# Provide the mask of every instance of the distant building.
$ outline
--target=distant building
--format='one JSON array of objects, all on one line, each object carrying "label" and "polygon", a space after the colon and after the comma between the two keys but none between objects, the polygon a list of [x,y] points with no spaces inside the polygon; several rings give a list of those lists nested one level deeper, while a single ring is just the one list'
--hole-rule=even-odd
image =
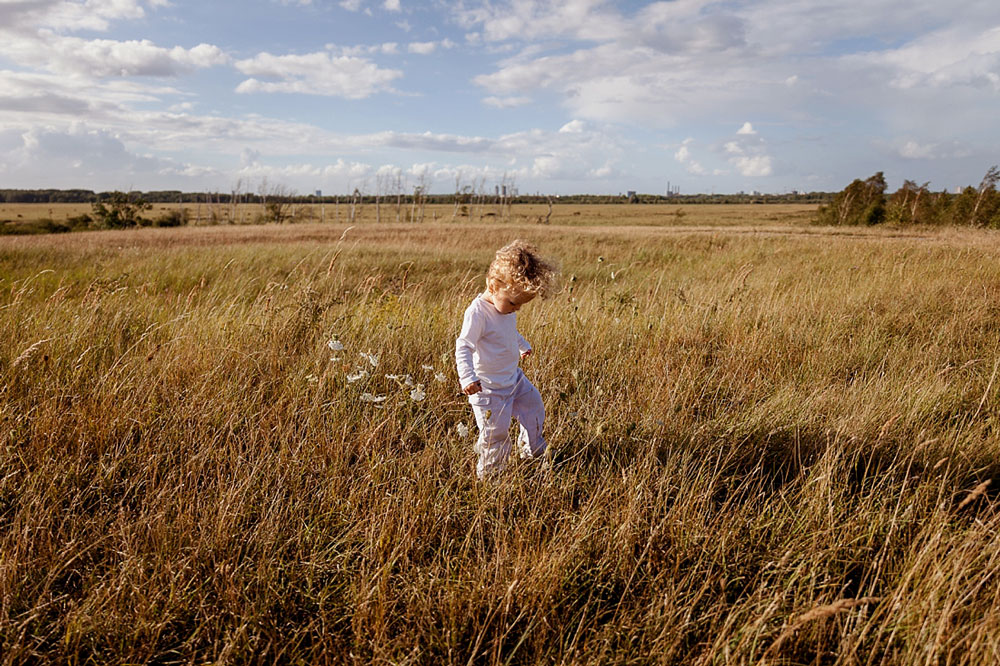
[{"label": "distant building", "polygon": [[636,191],[628,191],[627,194],[627,198],[629,203],[633,203],[637,201],[638,200]]},{"label": "distant building", "polygon": [[318,197],[322,197],[322,190],[318,189],[316,190],[315,191],[315,196]]}]

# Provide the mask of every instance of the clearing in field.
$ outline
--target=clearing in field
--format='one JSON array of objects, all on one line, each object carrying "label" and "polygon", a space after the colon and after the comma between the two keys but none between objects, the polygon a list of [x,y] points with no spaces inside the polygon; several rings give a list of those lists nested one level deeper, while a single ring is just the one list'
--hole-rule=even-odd
[{"label": "clearing in field", "polygon": [[[656,209],[638,217],[613,206],[564,211],[548,225],[439,217],[418,225],[360,220],[279,226],[212,226],[0,238],[0,419],[3,423],[0,465],[0,633],[5,664],[40,661],[395,663],[989,663],[1000,650],[1000,604],[994,579],[1000,554],[994,478],[998,470],[1000,263],[994,234],[978,231],[837,230],[803,225],[804,213],[767,206],[731,211]],[[471,413],[458,391],[453,352],[463,309],[479,290],[493,251],[516,236],[529,239],[562,264],[562,292],[523,310],[518,327],[535,348],[527,366],[545,401],[552,468],[517,463],[493,484],[475,481]]]}]

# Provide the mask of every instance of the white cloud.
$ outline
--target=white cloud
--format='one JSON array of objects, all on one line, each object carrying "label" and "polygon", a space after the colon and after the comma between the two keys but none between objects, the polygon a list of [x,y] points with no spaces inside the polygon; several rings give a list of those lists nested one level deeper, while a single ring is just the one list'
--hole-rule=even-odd
[{"label": "white cloud", "polygon": [[518,96],[503,97],[489,96],[482,99],[482,101],[485,105],[500,109],[509,108],[513,108],[528,104],[532,101],[530,97]]},{"label": "white cloud", "polygon": [[956,141],[940,142],[922,142],[911,138],[903,140],[895,145],[894,152],[904,159],[911,160],[942,160],[966,158],[973,154],[972,150]]},{"label": "white cloud", "polygon": [[910,159],[929,159],[934,157],[934,144],[928,144],[922,145],[913,140],[908,140],[899,148],[899,154],[903,157]]},{"label": "white cloud", "polygon": [[397,12],[401,11],[401,7],[400,0],[384,0],[383,7],[386,11]]},{"label": "white cloud", "polygon": [[432,41],[428,42],[413,42],[408,45],[408,51],[415,54],[426,55],[433,53],[437,47],[437,43]]},{"label": "white cloud", "polygon": [[695,160],[689,148],[694,141],[691,137],[685,140],[674,154],[674,159],[685,167],[686,171],[693,175],[706,175],[707,171],[699,162]]},{"label": "white cloud", "polygon": [[510,3],[484,3],[476,7],[459,7],[458,18],[464,27],[481,26],[483,37],[488,41],[548,39],[563,36],[568,36],[583,40],[606,41],[624,32],[626,27],[618,13],[605,7],[605,0],[565,0],[556,4],[540,0],[521,0]]},{"label": "white cloud", "polygon": [[742,176],[749,177],[763,177],[772,175],[772,168],[770,156],[764,155],[751,156],[741,155],[742,156],[733,157],[730,161],[737,169]]},{"label": "white cloud", "polygon": [[149,40],[130,40],[86,39],[58,34],[49,30],[9,32],[0,29],[0,39],[4,40],[0,53],[19,65],[91,78],[142,76],[173,77],[201,68],[227,64],[229,57],[217,46],[202,43],[190,48],[177,47],[167,48],[157,45]]},{"label": "white cloud", "polygon": [[954,26],[926,34],[898,48],[885,51],[867,53],[847,58],[853,62],[884,67],[890,70],[891,81],[894,86],[904,89],[927,87],[946,87],[962,85],[987,88],[995,92],[1000,90],[1000,26]]},{"label": "white cloud", "polygon": [[354,57],[379,54],[388,55],[394,55],[399,53],[399,44],[395,42],[385,42],[377,44],[361,45],[339,47],[333,44],[327,44],[326,49],[332,53],[337,55]]},{"label": "white cloud", "polygon": [[127,189],[158,181],[163,174],[177,175],[195,167],[170,160],[138,154],[127,148],[121,138],[105,130],[91,128],[81,123],[75,123],[63,130],[37,127],[23,132],[7,131],[0,143],[6,165],[20,182],[44,182],[50,187],[82,187],[94,189]]},{"label": "white cloud", "polygon": [[[71,1],[73,0],[11,1],[0,2],[0,28],[4,28],[12,32],[22,32],[23,28],[35,29],[44,28],[75,31],[86,30],[104,31],[108,30],[112,21],[141,19],[145,16],[144,3],[133,0],[117,0],[105,1],[85,0]],[[149,6],[163,6],[164,2],[148,2]]]},{"label": "white cloud", "polygon": [[[704,121],[709,114],[719,120],[733,108],[798,122],[834,121],[830,100],[885,110],[888,83],[920,94],[922,86],[960,83],[995,92],[1000,89],[1000,54],[996,12],[981,1],[947,5],[926,0],[880,0],[857,12],[857,6],[831,0],[800,2],[719,3],[713,0],[679,0],[651,3],[631,14],[620,4],[586,0],[562,5],[531,0],[472,3],[461,13],[462,28],[499,47],[531,41],[538,52],[521,49],[518,56],[499,62],[496,69],[472,80],[496,98],[536,96],[542,90],[559,96],[568,112],[576,117],[668,127],[683,121]],[[861,44],[904,43],[901,47],[852,57],[859,47],[842,43],[847,37]],[[897,113],[879,115],[893,122],[910,114],[904,102]],[[928,34],[927,27],[945,24],[953,27]]]},{"label": "white cloud", "polygon": [[391,91],[391,82],[403,75],[399,70],[381,68],[367,59],[349,56],[335,56],[325,51],[310,54],[277,56],[269,53],[262,53],[250,59],[237,61],[235,65],[240,72],[251,77],[240,84],[235,90],[240,93],[274,92],[332,96],[352,99],[360,99],[385,91]]},{"label": "white cloud", "polygon": [[728,161],[743,177],[764,177],[772,175],[772,160],[767,151],[765,142],[752,127],[748,121],[736,132],[736,138],[726,141],[723,145],[723,153],[729,156]]}]

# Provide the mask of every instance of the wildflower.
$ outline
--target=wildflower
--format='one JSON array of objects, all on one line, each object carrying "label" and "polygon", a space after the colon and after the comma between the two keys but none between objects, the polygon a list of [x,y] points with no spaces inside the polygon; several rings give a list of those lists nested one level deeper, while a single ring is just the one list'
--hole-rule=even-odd
[{"label": "wildflower", "polygon": [[423,384],[417,384],[415,388],[410,392],[410,399],[416,402],[419,402],[425,399],[426,395],[423,389]]},{"label": "wildflower", "polygon": [[363,402],[374,403],[376,404],[384,402],[387,398],[385,395],[377,396],[367,392],[361,394],[360,399]]},{"label": "wildflower", "polygon": [[335,337],[328,341],[327,345],[333,352],[337,352],[342,351],[345,349],[344,345]]},{"label": "wildflower", "polygon": [[305,377],[305,380],[309,383],[318,383],[319,379],[319,378],[314,375],[310,374]]},{"label": "wildflower", "polygon": [[377,367],[378,363],[378,355],[370,353],[360,352],[360,356],[364,359],[367,360],[372,367]]},{"label": "wildflower", "polygon": [[469,433],[469,429],[465,424],[460,422],[456,425],[456,429],[460,437],[464,438],[468,437]]},{"label": "wildflower", "polygon": [[415,382],[411,375],[404,375],[386,374],[385,377],[394,381],[402,387],[412,387],[416,386]]},{"label": "wildflower", "polygon": [[341,360],[339,356],[338,356],[335,355],[330,357],[330,362],[338,362]]},{"label": "wildflower", "polygon": [[444,382],[448,379],[447,378],[445,374],[441,372],[437,372],[434,376],[435,381],[440,382]]},{"label": "wildflower", "polygon": [[369,373],[363,369],[358,369],[355,373],[346,375],[347,383],[351,383],[367,378]]},{"label": "wildflower", "polygon": [[423,370],[429,371],[433,371],[434,367],[430,365],[424,364],[421,366]]}]

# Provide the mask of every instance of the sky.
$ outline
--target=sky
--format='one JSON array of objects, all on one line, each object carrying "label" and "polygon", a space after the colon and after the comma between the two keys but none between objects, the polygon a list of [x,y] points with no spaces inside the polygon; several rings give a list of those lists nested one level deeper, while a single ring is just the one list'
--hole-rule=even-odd
[{"label": "sky", "polygon": [[909,178],[937,190],[975,184],[1000,157],[1000,7],[996,0],[674,0],[663,2],[576,0],[545,2],[530,0],[243,0],[238,3],[177,0],[0,0],[0,188],[76,188],[108,190],[260,191],[277,188],[300,193],[408,192],[419,185],[436,194],[508,184],[522,193],[572,194],[663,193],[834,191],[883,170],[892,190]]}]

